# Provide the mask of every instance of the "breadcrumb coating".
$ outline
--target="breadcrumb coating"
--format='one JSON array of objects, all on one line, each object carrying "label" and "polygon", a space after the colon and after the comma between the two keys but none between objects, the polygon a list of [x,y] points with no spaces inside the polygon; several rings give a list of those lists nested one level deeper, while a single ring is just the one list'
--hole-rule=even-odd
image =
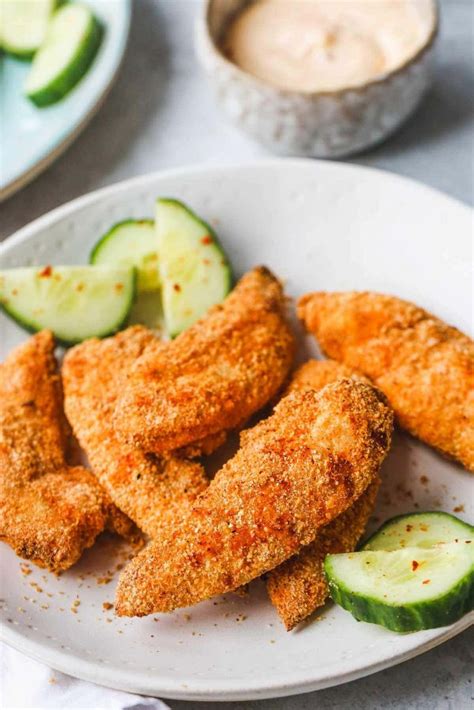
[{"label": "breadcrumb coating", "polygon": [[390,446],[392,426],[392,413],[376,390],[367,384],[345,379],[329,385],[318,393],[310,389],[288,394],[276,407],[273,415],[241,434],[241,447],[235,456],[226,463],[195,503],[190,514],[173,534],[159,536],[129,564],[119,579],[116,608],[118,615],[139,616],[161,611],[170,611],[237,588],[286,560],[314,539],[318,529],[346,510],[377,477],[379,467]]},{"label": "breadcrumb coating", "polygon": [[368,292],[353,292],[331,293],[322,292],[306,294],[299,300],[298,313],[309,331],[316,336],[327,355],[366,374],[385,394],[394,410],[399,424],[412,434],[449,457],[455,458],[469,470],[474,472],[474,343],[469,337],[413,304],[395,297]]},{"label": "breadcrumb coating", "polygon": [[61,383],[54,354],[54,340],[50,331],[43,331],[15,349],[0,367],[0,539],[9,544],[18,555],[53,571],[64,570],[76,562],[84,549],[91,546],[97,536],[108,523],[111,503],[106,501],[102,490],[93,476],[84,468],[67,466],[64,453],[67,447],[68,429],[63,413]]},{"label": "breadcrumb coating", "polygon": [[[362,494],[351,507],[326,526],[319,530],[314,540],[297,554],[268,573],[266,583],[271,602],[275,607],[287,630],[292,629],[325,603],[329,593],[323,567],[324,558],[327,554],[353,551],[362,535],[373,510],[380,481],[378,477]],[[288,392],[309,388],[318,391],[328,384],[345,377],[367,382],[368,380],[344,365],[331,360],[322,361],[310,360],[304,364],[295,372],[288,388]]]},{"label": "breadcrumb coating", "polygon": [[349,378],[368,383],[371,383],[366,377],[353,369],[345,365],[334,360],[317,360],[313,359],[306,362],[295,371],[289,384],[286,393],[307,388],[318,391],[328,384],[342,378]]},{"label": "breadcrumb coating", "polygon": [[303,621],[326,602],[329,592],[323,566],[326,555],[353,551],[362,537],[375,504],[380,482],[378,477],[355,502],[350,508],[318,531],[316,538],[297,554],[270,572],[267,578],[267,589],[271,600],[288,631]]},{"label": "breadcrumb coating", "polygon": [[135,326],[104,340],[91,339],[73,348],[66,354],[62,371],[65,394],[65,410],[77,439],[87,455],[93,471],[116,505],[130,517],[144,532],[152,537],[168,524],[174,527],[194,499],[208,484],[203,468],[197,463],[174,457],[164,458],[119,441],[115,434],[112,422],[112,413],[130,367],[148,345],[156,340],[154,335],[144,327]]},{"label": "breadcrumb coating", "polygon": [[123,440],[157,453],[179,449],[211,436],[239,427],[275,395],[283,383],[291,365],[294,351],[294,339],[284,315],[284,298],[281,284],[267,269],[260,267],[247,273],[223,303],[210,309],[206,316],[168,344],[150,343],[133,368],[117,404],[114,419],[118,434]]}]

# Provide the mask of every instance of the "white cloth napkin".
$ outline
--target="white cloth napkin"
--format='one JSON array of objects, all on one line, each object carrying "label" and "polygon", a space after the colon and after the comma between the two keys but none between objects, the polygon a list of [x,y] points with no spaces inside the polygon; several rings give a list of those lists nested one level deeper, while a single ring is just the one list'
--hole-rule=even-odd
[{"label": "white cloth napkin", "polygon": [[79,680],[49,668],[38,662],[27,657],[4,644],[0,644],[0,707],[4,710],[33,708],[37,710],[49,709],[62,710],[128,710],[169,710],[169,707],[160,700],[102,687],[89,682]]}]

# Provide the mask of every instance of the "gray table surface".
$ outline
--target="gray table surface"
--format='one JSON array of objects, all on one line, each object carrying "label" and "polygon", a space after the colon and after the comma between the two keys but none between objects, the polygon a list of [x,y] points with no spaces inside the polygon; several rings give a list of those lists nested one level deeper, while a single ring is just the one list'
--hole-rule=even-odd
[{"label": "gray table surface", "polygon": [[[130,40],[124,64],[107,102],[73,146],[51,168],[1,206],[0,239],[53,208],[89,191],[135,175],[182,165],[199,163],[218,164],[266,157],[268,153],[241,135],[217,112],[211,92],[196,62],[193,49],[193,25],[199,2],[191,0],[135,0]],[[443,0],[436,83],[430,94],[411,121],[385,145],[356,158],[353,162],[387,169],[419,180],[472,205],[473,199],[474,154],[473,51],[473,0]],[[413,710],[463,709],[473,706],[474,629],[470,630],[444,645],[407,663],[343,686],[287,699],[229,704],[230,710],[301,710],[310,708],[366,710],[379,708]],[[172,710],[186,710],[196,704],[170,700]],[[203,710],[217,708],[218,704],[204,703],[198,706]]]}]

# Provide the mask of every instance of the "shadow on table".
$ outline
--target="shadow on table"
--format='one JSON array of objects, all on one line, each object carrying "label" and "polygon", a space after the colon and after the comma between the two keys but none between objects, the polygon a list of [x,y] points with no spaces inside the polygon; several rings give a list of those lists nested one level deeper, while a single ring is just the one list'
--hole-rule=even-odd
[{"label": "shadow on table", "polygon": [[9,234],[24,224],[17,224],[23,205],[28,205],[28,222],[62,203],[84,194],[100,183],[102,175],[110,174],[118,162],[125,159],[129,148],[156,114],[164,92],[168,75],[169,51],[164,34],[160,8],[156,0],[141,0],[133,5],[133,13],[129,41],[122,65],[114,85],[102,108],[77,140],[46,172],[48,190],[44,189],[45,183],[40,177],[6,201],[2,207],[2,232]]},{"label": "shadow on table", "polygon": [[435,710],[455,709],[464,710],[472,706],[473,695],[472,680],[472,669],[474,665],[474,627],[459,636],[423,655],[394,667],[365,678],[341,686],[303,695],[272,700],[228,703],[195,703],[172,700],[166,700],[172,710],[222,710],[224,706],[229,710],[372,710],[429,708]]},{"label": "shadow on table", "polygon": [[378,152],[382,150],[385,156],[389,157],[391,153],[398,153],[402,150],[420,147],[424,149],[431,143],[440,139],[444,134],[458,130],[465,124],[473,120],[474,112],[474,96],[469,89],[472,85],[472,71],[463,65],[444,66],[442,73],[416,112],[396,134],[388,141],[375,150],[368,151],[360,156],[362,163],[369,154],[371,158],[376,158]]}]

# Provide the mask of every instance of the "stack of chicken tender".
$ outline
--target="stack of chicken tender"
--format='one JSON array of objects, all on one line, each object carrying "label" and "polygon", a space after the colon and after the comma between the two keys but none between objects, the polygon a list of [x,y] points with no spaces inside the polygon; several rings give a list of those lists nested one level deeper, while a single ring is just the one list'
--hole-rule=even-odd
[{"label": "stack of chicken tender", "polygon": [[[0,535],[18,554],[54,571],[71,566],[107,525],[127,537],[142,531],[148,542],[120,575],[115,607],[118,615],[139,616],[190,606],[218,594],[233,591],[263,575],[271,599],[287,629],[291,629],[323,605],[329,593],[322,569],[325,554],[355,550],[376,503],[380,467],[390,448],[394,414],[399,425],[473,471],[474,467],[473,343],[469,338],[413,305],[395,298],[368,293],[310,293],[299,300],[298,315],[332,360],[307,362],[294,373],[295,340],[287,318],[287,304],[280,282],[263,266],[247,272],[224,302],[171,342],[163,342],[139,325],[104,340],[91,339],[73,348],[65,355],[61,379],[54,358],[54,343],[50,333],[42,332],[13,352],[0,368]],[[241,446],[210,481],[203,468],[207,456],[238,429]],[[69,425],[88,459],[91,471],[68,466]],[[55,524],[58,509],[68,525]],[[258,423],[246,430],[244,426],[257,415]]]}]

